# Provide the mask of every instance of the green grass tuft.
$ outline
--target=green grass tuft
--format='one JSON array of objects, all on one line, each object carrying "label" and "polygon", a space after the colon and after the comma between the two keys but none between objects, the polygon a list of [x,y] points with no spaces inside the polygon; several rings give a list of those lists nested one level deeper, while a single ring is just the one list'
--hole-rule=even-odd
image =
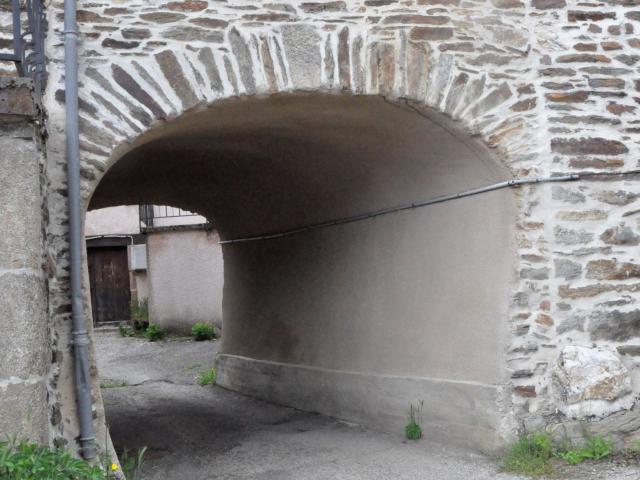
[{"label": "green grass tuft", "polygon": [[545,433],[537,433],[522,437],[510,447],[502,465],[502,469],[509,472],[533,476],[537,476],[548,475],[554,472],[550,461],[553,456],[554,449],[552,437]]},{"label": "green grass tuft", "polygon": [[421,438],[423,434],[422,429],[422,414],[424,401],[421,400],[417,405],[410,404],[408,412],[408,422],[405,428],[405,437],[409,440],[417,440]]},{"label": "green grass tuft", "polygon": [[144,332],[144,336],[151,342],[153,342],[161,340],[165,337],[165,333],[160,326],[154,324],[150,324]]},{"label": "green grass tuft", "polygon": [[416,423],[410,423],[406,425],[405,430],[405,437],[410,440],[417,440],[421,438],[422,436],[422,428]]},{"label": "green grass tuft", "polygon": [[197,380],[199,385],[205,386],[206,385],[212,385],[216,383],[217,372],[215,368],[210,369],[203,372],[199,375]]},{"label": "green grass tuft", "polygon": [[194,340],[199,341],[211,340],[215,338],[214,328],[212,324],[208,323],[198,322],[193,325],[192,329],[192,333]]}]

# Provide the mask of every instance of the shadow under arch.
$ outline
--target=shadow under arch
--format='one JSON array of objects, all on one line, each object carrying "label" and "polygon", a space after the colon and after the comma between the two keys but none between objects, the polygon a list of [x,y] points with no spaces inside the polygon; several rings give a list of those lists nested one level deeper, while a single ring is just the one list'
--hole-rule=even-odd
[{"label": "shadow under arch", "polygon": [[[361,422],[388,431],[401,431],[408,403],[423,399],[430,434],[477,447],[492,448],[501,442],[502,386],[505,382],[509,288],[513,281],[515,208],[512,191],[497,192],[284,238],[224,246],[224,333],[218,380],[224,386],[276,402]],[[380,96],[299,93],[227,100],[183,115],[140,136],[125,152],[116,152],[92,195],[89,209],[137,203],[169,204],[210,217],[223,240],[279,231],[469,189],[508,178],[508,171],[493,158],[489,150],[440,113],[389,101]]]}]

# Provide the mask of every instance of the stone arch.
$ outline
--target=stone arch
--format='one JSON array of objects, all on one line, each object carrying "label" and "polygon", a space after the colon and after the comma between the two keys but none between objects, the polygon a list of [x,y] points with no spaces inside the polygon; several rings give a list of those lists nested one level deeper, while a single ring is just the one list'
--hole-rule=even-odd
[{"label": "stone arch", "polygon": [[[471,139],[464,129],[481,135],[489,146],[500,146],[498,158],[520,150],[531,140],[521,134],[525,123],[522,112],[535,107],[535,101],[515,99],[528,93],[518,93],[505,81],[492,79],[485,73],[465,69],[452,54],[435,51],[429,40],[399,28],[381,38],[357,23],[326,32],[320,25],[292,24],[263,29],[259,34],[241,26],[231,26],[214,42],[190,48],[182,44],[180,49],[155,47],[133,59],[122,55],[105,55],[109,61],[86,60],[81,66],[81,145],[83,185],[82,193],[87,207],[102,179],[115,171],[119,160],[189,116],[205,115],[213,109],[278,98],[372,99],[432,123],[492,165],[493,174],[479,177],[488,181],[502,179],[508,174],[482,144]],[[503,264],[498,322],[501,328],[481,334],[486,338],[495,337],[491,374],[481,378],[445,378],[447,374],[424,371],[414,374],[400,369],[384,371],[381,377],[360,378],[356,393],[377,387],[402,391],[389,405],[371,404],[361,411],[350,411],[333,398],[324,398],[330,406],[325,413],[356,419],[388,430],[402,419],[407,402],[418,399],[428,386],[424,382],[440,385],[443,395],[433,400],[445,410],[438,422],[440,432],[461,442],[490,448],[500,442],[505,424],[501,417],[510,414],[504,397],[506,334],[507,300],[511,277],[511,265]],[[242,363],[251,352],[229,350],[228,373],[220,378],[228,385],[255,394],[256,376],[265,375],[271,364],[262,364],[246,379],[237,373],[247,369]],[[325,376],[325,382],[344,381],[331,377],[335,365],[321,363],[309,367]],[[506,225],[513,224],[514,211],[509,208],[502,211],[511,218],[501,223],[509,243],[514,236]],[[170,203],[198,211],[197,198],[181,204],[175,196]],[[512,205],[511,193],[491,199],[497,205]],[[288,401],[278,396],[284,387],[275,385],[266,396],[278,401]],[[346,387],[333,393],[351,400],[359,398]],[[319,409],[300,398],[289,402],[304,408]],[[283,363],[281,353],[273,351],[267,362]],[[393,412],[374,422],[375,411],[386,409]],[[292,378],[313,382],[300,373],[290,373]],[[73,406],[65,405],[65,416],[73,418]],[[463,410],[470,414],[461,421],[454,420]],[[352,365],[344,373],[356,373],[360,366]],[[461,184],[447,183],[448,188],[463,189]],[[55,100],[62,100],[63,94],[56,91]],[[474,187],[469,176],[465,185]],[[447,408],[457,398],[454,409]]]},{"label": "stone arch", "polygon": [[[401,424],[406,404],[424,396],[434,416],[433,428],[439,435],[475,445],[498,442],[499,403],[505,374],[506,322],[513,255],[513,206],[512,193],[504,190],[481,198],[270,241],[225,246],[225,332],[219,366],[221,384],[267,399],[359,421],[388,431]],[[470,138],[440,114],[370,95],[306,93],[232,99],[187,113],[148,132],[122,152],[100,180],[91,200],[91,208],[142,202],[166,203],[201,212],[213,220],[223,239],[268,233],[347,216],[496,181],[508,174],[481,144]],[[369,405],[350,407],[370,395]],[[260,379],[270,377],[273,384],[266,387]],[[376,389],[390,390],[382,399]],[[324,393],[317,388],[327,381]]]},{"label": "stone arch", "polygon": [[[472,71],[464,60],[448,52],[436,52],[430,40],[414,28],[410,34],[402,29],[385,31],[385,35],[375,34],[358,24],[344,26],[327,31],[319,24],[282,24],[256,33],[252,28],[231,26],[223,36],[216,36],[217,44],[202,42],[193,47],[174,49],[160,47],[133,59],[127,56],[111,56],[108,62],[87,61],[82,67],[81,110],[83,157],[96,178],[109,164],[113,151],[127,144],[155,125],[175,118],[183,113],[227,98],[304,91],[349,93],[359,95],[381,95],[390,99],[406,99],[417,105],[431,108],[459,121],[473,134],[480,134],[491,147],[499,147],[505,159],[510,152],[519,152],[531,139],[524,133],[525,115],[536,103],[524,88],[519,91],[506,80],[495,80],[483,69]],[[56,95],[60,101],[64,95],[60,91]]]}]

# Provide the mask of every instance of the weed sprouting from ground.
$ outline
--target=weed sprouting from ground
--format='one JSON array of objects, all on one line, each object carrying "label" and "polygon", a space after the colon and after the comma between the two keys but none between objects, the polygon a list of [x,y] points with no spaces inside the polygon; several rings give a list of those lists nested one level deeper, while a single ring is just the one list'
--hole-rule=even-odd
[{"label": "weed sprouting from ground", "polygon": [[199,341],[211,340],[215,338],[214,328],[212,324],[208,323],[198,322],[193,325],[192,329],[192,333],[194,340]]},{"label": "weed sprouting from ground", "polygon": [[409,407],[408,416],[408,422],[405,428],[405,437],[410,440],[417,440],[422,438],[422,414],[424,401],[422,399],[415,407],[412,403]]},{"label": "weed sprouting from ground", "polygon": [[505,458],[502,466],[505,471],[533,476],[539,476],[551,474],[554,471],[550,461],[553,456],[553,441],[550,435],[546,433],[537,433],[522,437],[515,443],[510,448]]},{"label": "weed sprouting from ground", "polygon": [[144,456],[148,447],[142,447],[135,455],[131,455],[129,451],[125,448],[121,456],[121,464],[122,470],[127,480],[142,480],[141,470],[144,462]]},{"label": "weed sprouting from ground", "polygon": [[216,383],[217,372],[215,368],[210,369],[203,372],[199,375],[197,380],[199,385],[205,386],[206,385],[212,385]]},{"label": "weed sprouting from ground", "polygon": [[154,324],[150,324],[144,332],[144,336],[151,342],[154,342],[162,339],[165,337],[165,333],[160,326]]}]

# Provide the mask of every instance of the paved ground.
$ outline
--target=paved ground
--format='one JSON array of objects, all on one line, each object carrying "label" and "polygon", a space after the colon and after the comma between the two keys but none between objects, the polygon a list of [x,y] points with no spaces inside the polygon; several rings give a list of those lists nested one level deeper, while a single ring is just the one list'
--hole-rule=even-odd
[{"label": "paved ground", "polygon": [[[148,446],[144,474],[144,480],[206,480],[210,479],[285,480],[467,480],[478,479],[516,480],[522,478],[497,472],[496,461],[473,452],[441,446],[425,440],[407,443],[401,437],[373,432],[356,425],[255,400],[215,386],[200,387],[196,382],[197,374],[213,366],[218,343],[180,340],[152,343],[136,338],[121,338],[115,333],[101,333],[97,338],[99,366],[104,385],[126,382],[127,386],[102,389],[115,447],[133,449]],[[640,480],[639,470],[607,464],[594,466],[589,464],[565,474],[559,478],[589,480]]]}]

